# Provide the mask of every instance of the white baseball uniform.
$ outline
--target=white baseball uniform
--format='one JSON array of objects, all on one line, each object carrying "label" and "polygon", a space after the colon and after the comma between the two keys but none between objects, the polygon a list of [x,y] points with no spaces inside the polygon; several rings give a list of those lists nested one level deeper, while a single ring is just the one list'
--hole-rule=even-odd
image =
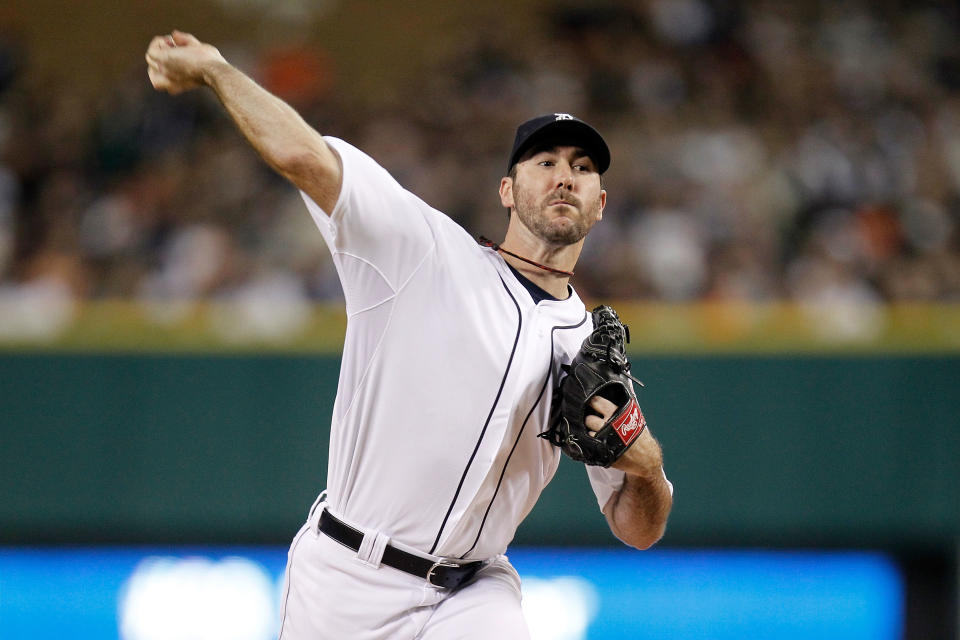
[{"label": "white baseball uniform", "polygon": [[[561,452],[537,435],[547,428],[552,390],[561,364],[571,360],[592,328],[590,316],[571,286],[568,299],[537,302],[497,252],[481,246],[457,224],[404,189],[371,158],[339,139],[325,138],[342,160],[343,176],[340,198],[329,216],[304,193],[306,205],[329,246],[343,286],[348,320],[338,390],[332,417],[326,499],[318,501],[290,549],[282,638],[527,638],[519,607],[519,578],[503,555],[517,528],[557,469]],[[452,592],[378,562],[386,543],[431,559],[483,560],[487,562],[472,583]],[[352,551],[316,530],[321,507],[365,534],[359,553]],[[601,509],[623,481],[623,472],[587,466],[588,475]]]}]

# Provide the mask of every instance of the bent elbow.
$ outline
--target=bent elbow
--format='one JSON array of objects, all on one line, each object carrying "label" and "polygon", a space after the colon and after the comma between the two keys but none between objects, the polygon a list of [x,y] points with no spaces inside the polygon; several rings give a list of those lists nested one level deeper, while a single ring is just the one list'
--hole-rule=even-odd
[{"label": "bent elbow", "polygon": [[662,528],[655,535],[641,540],[638,544],[632,545],[637,549],[643,551],[651,548],[662,539],[666,528]]},{"label": "bent elbow", "polygon": [[648,518],[633,517],[624,522],[618,522],[614,519],[608,519],[611,529],[615,536],[625,544],[639,550],[647,550],[661,540],[665,533],[669,514],[669,508],[664,512]]},{"label": "bent elbow", "polygon": [[641,551],[647,550],[654,546],[663,536],[665,532],[665,525],[654,530],[645,532],[631,536],[627,539],[621,538],[622,541],[627,545]]},{"label": "bent elbow", "polygon": [[304,135],[301,139],[281,138],[274,140],[263,151],[264,158],[281,174],[294,183],[307,180],[322,180],[326,177],[338,175],[340,165],[337,157],[320,134],[311,131],[311,135]]},{"label": "bent elbow", "polygon": [[673,506],[672,493],[665,490],[653,494],[651,499],[643,499],[623,500],[623,495],[632,496],[632,494],[624,494],[624,490],[613,495],[608,501],[604,513],[613,534],[626,545],[641,550],[649,549],[661,539],[665,533],[668,519]]},{"label": "bent elbow", "polygon": [[341,170],[338,156],[321,140],[319,145],[303,145],[276,155],[273,162],[275,170],[297,187],[311,196],[316,203],[328,212],[332,210],[336,202],[340,186]]},{"label": "bent elbow", "polygon": [[323,165],[320,155],[314,150],[308,147],[300,147],[292,149],[285,149],[281,151],[276,151],[272,156],[273,163],[277,171],[290,180],[295,183],[307,176],[314,175],[323,169]]}]

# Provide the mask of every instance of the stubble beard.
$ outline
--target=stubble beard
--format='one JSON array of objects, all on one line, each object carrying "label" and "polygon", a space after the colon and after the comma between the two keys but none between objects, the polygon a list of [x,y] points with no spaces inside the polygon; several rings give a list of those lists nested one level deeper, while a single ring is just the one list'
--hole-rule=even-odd
[{"label": "stubble beard", "polygon": [[585,208],[582,203],[571,196],[563,196],[578,213],[572,216],[551,217],[547,215],[548,203],[561,197],[559,194],[551,194],[537,202],[533,194],[522,188],[514,180],[514,192],[515,210],[520,220],[535,236],[554,246],[565,246],[574,244],[582,240],[587,234],[592,226],[592,221],[596,219],[596,212],[599,207],[599,202]]}]

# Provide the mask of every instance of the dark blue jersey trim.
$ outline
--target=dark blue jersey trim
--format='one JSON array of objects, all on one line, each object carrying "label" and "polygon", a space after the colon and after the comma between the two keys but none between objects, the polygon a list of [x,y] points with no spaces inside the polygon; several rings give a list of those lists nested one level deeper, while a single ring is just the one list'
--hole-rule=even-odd
[{"label": "dark blue jersey trim", "polygon": [[526,415],[502,470],[494,493],[489,502],[478,530],[477,535],[472,545],[460,558],[464,558],[476,547],[490,511],[501,486],[508,465],[532,414],[544,396],[544,392],[548,388],[550,379],[554,376],[555,371],[553,354],[554,350],[554,335],[557,330],[566,330],[578,328],[586,322],[587,315],[585,311],[583,319],[575,325],[557,326],[552,327],[551,332],[550,361],[545,379],[537,398]]},{"label": "dark blue jersey trim", "polygon": [[522,326],[522,315],[520,306],[501,276],[501,282],[515,306],[517,311],[517,329],[511,352],[497,393],[484,424],[474,449],[467,463],[455,493],[442,522],[434,543],[429,552],[433,554],[438,546],[442,533],[459,496],[468,473],[478,451],[491,420],[495,409],[498,404],[515,356]]},{"label": "dark blue jersey trim", "polygon": [[558,301],[558,299],[527,278],[519,271],[505,261],[505,263],[518,280],[526,289],[530,294],[536,304],[544,300]]}]

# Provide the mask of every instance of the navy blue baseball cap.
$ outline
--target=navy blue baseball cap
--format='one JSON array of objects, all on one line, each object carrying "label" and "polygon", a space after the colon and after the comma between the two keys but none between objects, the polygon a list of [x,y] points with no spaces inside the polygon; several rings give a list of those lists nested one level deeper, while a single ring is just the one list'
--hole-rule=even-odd
[{"label": "navy blue baseball cap", "polygon": [[571,145],[583,148],[596,165],[599,174],[603,174],[610,165],[610,151],[602,136],[592,127],[578,118],[566,113],[554,113],[535,117],[519,125],[507,167],[508,173],[524,154],[532,148],[547,145]]}]

